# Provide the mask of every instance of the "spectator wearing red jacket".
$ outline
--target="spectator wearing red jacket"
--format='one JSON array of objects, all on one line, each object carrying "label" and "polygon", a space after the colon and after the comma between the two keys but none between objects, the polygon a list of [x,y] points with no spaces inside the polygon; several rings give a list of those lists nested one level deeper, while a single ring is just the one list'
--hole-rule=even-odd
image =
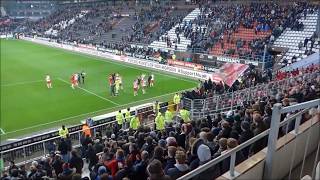
[{"label": "spectator wearing red jacket", "polygon": [[120,170],[124,168],[125,164],[124,157],[124,151],[120,149],[118,149],[116,153],[116,155],[115,159],[114,159],[107,164],[108,169],[111,171],[111,174],[114,178],[116,174],[119,170]]}]

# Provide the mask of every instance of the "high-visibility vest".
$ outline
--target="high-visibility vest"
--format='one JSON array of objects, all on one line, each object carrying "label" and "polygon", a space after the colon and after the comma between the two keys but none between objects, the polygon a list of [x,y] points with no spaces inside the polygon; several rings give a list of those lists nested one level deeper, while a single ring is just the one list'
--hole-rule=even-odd
[{"label": "high-visibility vest", "polygon": [[69,134],[68,130],[66,127],[63,131],[62,127],[59,131],[59,136],[63,138],[66,138],[67,136],[67,134]]},{"label": "high-visibility vest", "polygon": [[167,110],[165,113],[165,121],[168,122],[172,122],[173,121],[172,118],[173,120],[173,115],[171,111]]},{"label": "high-visibility vest", "polygon": [[164,118],[161,113],[159,113],[155,120],[156,128],[158,130],[164,130],[165,128]]},{"label": "high-visibility vest", "polygon": [[156,106],[156,104],[153,104],[153,109],[155,113],[158,113],[160,111],[160,107],[159,102]]},{"label": "high-visibility vest", "polygon": [[185,123],[190,121],[190,117],[188,116],[190,116],[190,112],[188,110],[182,109],[180,111],[181,118],[184,120]]},{"label": "high-visibility vest", "polygon": [[125,113],[125,122],[130,122],[130,118],[131,116],[130,111],[127,110]]},{"label": "high-visibility vest", "polygon": [[180,104],[180,95],[174,95],[174,96],[173,100],[174,104]]},{"label": "high-visibility vest", "polygon": [[133,117],[130,122],[130,128],[131,128],[135,130],[137,130],[140,125],[140,122],[138,117]]},{"label": "high-visibility vest", "polygon": [[118,112],[116,116],[116,118],[118,125],[122,125],[123,123],[123,114],[120,112]]},{"label": "high-visibility vest", "polygon": [[91,132],[90,127],[86,124],[85,123],[82,127],[82,132],[83,132],[85,136],[87,136],[91,137]]}]

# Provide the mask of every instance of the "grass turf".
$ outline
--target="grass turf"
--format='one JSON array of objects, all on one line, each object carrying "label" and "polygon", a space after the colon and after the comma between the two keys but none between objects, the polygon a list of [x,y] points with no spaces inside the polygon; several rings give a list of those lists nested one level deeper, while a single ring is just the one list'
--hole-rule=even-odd
[{"label": "grass turf", "polygon": [[[19,40],[1,40],[1,122],[0,127],[7,134],[1,135],[3,139],[12,138],[59,126],[63,124],[69,125],[78,123],[83,119],[88,117],[113,111],[146,102],[150,102],[155,99],[166,100],[172,97],[174,92],[194,87],[196,86],[197,82],[193,80],[182,77],[121,63],[76,53]],[[139,75],[143,74],[149,74],[152,72],[155,76],[155,87],[149,88],[143,96],[140,89],[139,96],[133,97],[132,84],[133,80]],[[117,72],[123,77],[124,89],[118,97],[111,97],[109,93],[108,78],[108,74]],[[81,86],[84,89],[77,89],[73,90],[70,86],[69,79],[72,73],[79,72],[83,70],[86,72],[85,84]],[[53,89],[47,89],[44,79],[47,72],[51,76],[53,84]]]}]

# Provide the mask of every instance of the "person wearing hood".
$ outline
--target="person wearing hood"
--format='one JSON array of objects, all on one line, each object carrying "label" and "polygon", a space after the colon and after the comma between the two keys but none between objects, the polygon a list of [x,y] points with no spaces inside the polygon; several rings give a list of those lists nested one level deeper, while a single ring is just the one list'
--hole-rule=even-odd
[{"label": "person wearing hood", "polygon": [[162,164],[159,160],[155,159],[147,166],[147,170],[148,176],[149,174],[148,180],[171,180],[170,176],[166,175],[165,174],[163,169],[162,168]]},{"label": "person wearing hood", "polygon": [[176,163],[173,168],[168,169],[168,173],[167,173],[172,179],[176,179],[182,176],[188,172],[190,171],[189,167],[186,163],[186,154],[182,151],[176,151],[175,157]]},{"label": "person wearing hood", "polygon": [[201,144],[198,148],[197,150],[197,154],[199,159],[199,165],[202,165],[206,163],[211,160],[211,152],[210,148],[206,145],[205,144]]}]

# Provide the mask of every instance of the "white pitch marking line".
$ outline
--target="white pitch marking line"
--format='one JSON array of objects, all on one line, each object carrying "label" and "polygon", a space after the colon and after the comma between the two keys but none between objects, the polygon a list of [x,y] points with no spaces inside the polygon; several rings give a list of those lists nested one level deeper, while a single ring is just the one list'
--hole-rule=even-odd
[{"label": "white pitch marking line", "polygon": [[1,128],[0,127],[1,135],[6,134],[5,131]]},{"label": "white pitch marking line", "polygon": [[40,82],[44,82],[44,80],[37,80],[33,81],[27,81],[14,83],[4,84],[0,85],[3,87],[6,87],[19,85],[30,84]]},{"label": "white pitch marking line", "polygon": [[[97,94],[88,90],[78,86],[78,88],[88,93],[100,98],[109,102],[116,105],[121,105],[117,103],[108,99]],[[68,85],[70,84],[66,81],[60,78],[58,78],[59,80],[63,82],[68,84]]]},{"label": "white pitch marking line", "polygon": [[115,109],[120,107],[124,107],[133,104],[150,100],[158,98],[169,95],[194,89],[195,88],[189,88],[191,89],[187,89],[170,93],[165,94],[158,96],[153,97],[128,103],[121,105],[113,107],[101,109],[99,110],[90,112],[77,115],[61,119],[54,121],[53,121],[46,123],[36,125],[20,129],[8,132],[5,134],[9,134],[25,130],[34,128],[39,127],[46,125],[52,124],[63,121],[74,118],[79,117],[86,115],[88,115],[96,113],[110,109]]}]

